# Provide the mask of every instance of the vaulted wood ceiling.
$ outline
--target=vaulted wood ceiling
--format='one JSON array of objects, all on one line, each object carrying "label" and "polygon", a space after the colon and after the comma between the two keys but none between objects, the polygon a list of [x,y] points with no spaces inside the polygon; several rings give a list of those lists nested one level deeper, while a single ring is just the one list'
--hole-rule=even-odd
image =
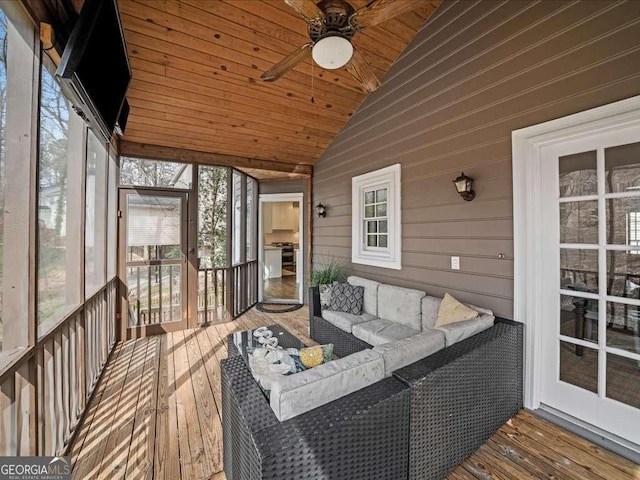
[{"label": "vaulted wood ceiling", "polygon": [[[312,165],[364,99],[365,94],[354,79],[344,70],[325,71],[308,60],[272,84],[263,82],[259,76],[297,47],[309,41],[305,21],[281,0],[118,0],[133,74],[127,97],[132,108],[122,144],[142,144],[292,164]],[[394,0],[413,1],[420,6],[414,10],[357,34],[352,40],[380,79],[435,9],[439,1]],[[368,0],[349,0],[356,9],[364,5]],[[253,169],[252,174],[266,178],[275,176]]]}]

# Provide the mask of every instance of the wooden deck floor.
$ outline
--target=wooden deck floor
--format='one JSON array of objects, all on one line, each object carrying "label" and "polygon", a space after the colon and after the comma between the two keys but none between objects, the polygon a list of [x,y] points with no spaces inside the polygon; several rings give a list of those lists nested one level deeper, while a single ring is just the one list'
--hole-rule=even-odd
[{"label": "wooden deck floor", "polygon": [[[71,449],[74,479],[206,479],[223,480],[220,409],[221,401],[219,361],[227,356],[225,341],[227,333],[277,323],[281,324],[310,344],[308,336],[307,308],[285,314],[269,315],[253,309],[235,321],[192,330],[121,343],[116,346],[80,431]],[[526,478],[611,480],[640,479],[640,466],[626,460],[525,412],[521,412],[506,424],[470,458],[449,475],[448,479],[522,479]]]}]

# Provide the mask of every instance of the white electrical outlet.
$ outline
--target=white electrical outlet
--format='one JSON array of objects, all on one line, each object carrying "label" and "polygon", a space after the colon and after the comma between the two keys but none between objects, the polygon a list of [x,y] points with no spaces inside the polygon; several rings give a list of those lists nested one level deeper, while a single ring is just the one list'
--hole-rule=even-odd
[{"label": "white electrical outlet", "polygon": [[460,270],[460,257],[458,256],[452,256],[451,259],[451,269],[454,270]]}]

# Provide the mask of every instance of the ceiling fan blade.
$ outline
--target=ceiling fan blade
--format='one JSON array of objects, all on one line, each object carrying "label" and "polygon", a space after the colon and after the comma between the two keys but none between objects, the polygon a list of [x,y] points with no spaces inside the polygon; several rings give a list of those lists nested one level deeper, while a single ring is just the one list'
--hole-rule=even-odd
[{"label": "ceiling fan blade", "polygon": [[354,50],[352,58],[345,68],[361,85],[365,92],[374,92],[382,85],[371,68],[359,52],[354,45]]},{"label": "ceiling fan blade", "polygon": [[432,2],[429,0],[374,0],[362,7],[352,14],[350,20],[351,24],[357,29],[365,28],[374,26],[391,19],[397,16]]},{"label": "ceiling fan blade", "polygon": [[284,0],[286,4],[293,8],[294,10],[308,22],[320,22],[324,20],[326,15],[321,11],[313,0]]},{"label": "ceiling fan blade", "polygon": [[261,79],[268,82],[271,82],[276,80],[291,70],[300,63],[310,57],[312,50],[311,48],[312,44],[308,43],[296,49],[275,65],[261,75]]}]

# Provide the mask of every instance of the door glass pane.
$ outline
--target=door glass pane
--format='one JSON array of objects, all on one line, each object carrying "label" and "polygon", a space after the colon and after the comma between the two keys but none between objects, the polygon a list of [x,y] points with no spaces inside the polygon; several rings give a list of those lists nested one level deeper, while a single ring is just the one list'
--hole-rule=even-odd
[{"label": "door glass pane", "polygon": [[598,244],[598,201],[567,202],[559,204],[560,214],[560,243],[573,243]]},{"label": "door glass pane", "polygon": [[[628,305],[620,303],[607,302],[607,346],[640,354],[640,307],[632,305]],[[637,293],[632,297],[637,299]]]},{"label": "door glass pane", "polygon": [[624,251],[612,250],[607,252],[607,294],[614,296],[640,298],[640,249]]},{"label": "door glass pane", "polygon": [[561,197],[571,197],[597,194],[597,151],[590,151],[581,153],[559,157],[559,185]]},{"label": "door glass pane", "polygon": [[168,197],[147,195],[129,194],[127,198],[127,262],[167,259],[177,260],[181,257],[181,215],[182,199],[177,197]]},{"label": "door glass pane", "polygon": [[185,189],[191,189],[192,183],[192,165],[183,163],[163,161],[148,159],[121,157],[120,181],[120,185],[127,186],[140,186]]},{"label": "door glass pane", "polygon": [[598,250],[574,249],[560,249],[560,287],[565,288],[584,291],[589,291],[597,293],[598,283]]},{"label": "door glass pane", "polygon": [[616,192],[623,192],[640,190],[640,142],[608,148],[605,149],[605,181],[607,193]]},{"label": "door glass pane", "polygon": [[584,298],[566,295],[560,295],[560,334],[562,335],[587,341],[597,344],[598,340],[598,330],[597,326],[598,320],[598,301]]},{"label": "door glass pane", "polygon": [[623,198],[607,199],[606,204],[607,212],[607,243],[619,245],[640,245],[640,197],[629,197]]},{"label": "door glass pane", "polygon": [[[607,355],[606,382],[606,396],[636,408],[640,408],[640,360],[630,359],[609,353]],[[636,336],[636,342],[638,342],[638,337]]]},{"label": "door glass pane", "polygon": [[598,376],[598,354],[597,350],[578,346],[571,343],[559,341],[560,355],[559,377],[561,381],[574,385],[597,394]]},{"label": "door glass pane", "polygon": [[129,326],[131,327],[180,321],[182,317],[181,265],[161,265],[156,266],[131,266],[127,268],[127,297],[129,308]]}]

